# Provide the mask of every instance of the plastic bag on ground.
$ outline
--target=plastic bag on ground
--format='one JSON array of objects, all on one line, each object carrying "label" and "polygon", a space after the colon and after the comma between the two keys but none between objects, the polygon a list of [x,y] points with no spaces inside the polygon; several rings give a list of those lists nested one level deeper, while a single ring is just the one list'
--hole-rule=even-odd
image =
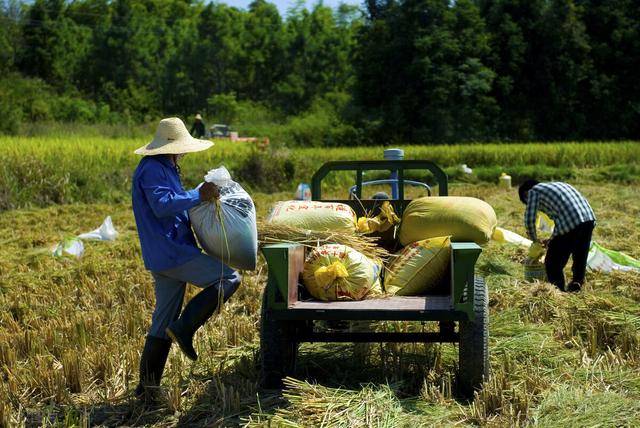
[{"label": "plastic bag on ground", "polygon": [[118,233],[114,227],[110,216],[107,216],[100,227],[90,232],[85,233],[78,235],[78,238],[83,239],[112,241],[116,239],[118,235]]},{"label": "plastic bag on ground", "polygon": [[624,253],[607,249],[603,247],[595,242],[592,242],[588,256],[587,265],[589,269],[601,271],[608,273],[615,270],[626,271],[633,271],[640,272],[640,261],[635,259]]},{"label": "plastic bag on ground", "polygon": [[503,243],[509,243],[518,245],[523,247],[528,248],[532,245],[532,241],[516,233],[500,227],[496,227],[492,239],[498,242]]},{"label": "plastic bag on ground", "polygon": [[278,202],[273,208],[267,219],[268,222],[274,224],[300,228],[308,230],[346,232],[355,232],[356,228],[356,214],[350,206],[342,203],[336,203],[312,201],[300,201],[292,200],[286,201]]},{"label": "plastic bag on ground", "polygon": [[445,236],[415,242],[407,246],[400,251],[389,265],[384,282],[384,288],[386,292],[404,296],[411,296],[442,293],[447,291],[447,284],[443,281],[450,263],[451,255],[451,237]]},{"label": "plastic bag on ground", "polygon": [[316,248],[311,251],[305,262],[303,273],[303,282],[306,288],[314,298],[325,301],[348,300],[360,300],[368,296],[381,294],[381,289],[379,277],[381,269],[380,265],[357,251],[347,246],[335,244],[328,244]]},{"label": "plastic bag on ground", "polygon": [[71,238],[67,238],[62,241],[55,246],[52,251],[52,255],[55,257],[59,257],[70,256],[78,258],[82,257],[84,253],[84,246],[81,240],[76,237]]},{"label": "plastic bag on ground", "polygon": [[248,193],[237,183],[232,180],[226,168],[222,167],[211,171],[204,177],[206,181],[212,182],[220,188],[220,198],[214,201],[204,202],[188,211],[192,226],[199,243],[208,254],[219,259],[233,268],[243,270],[254,270],[257,263],[257,250],[258,246],[257,237],[256,214],[254,203]]},{"label": "plastic bag on ground", "polygon": [[425,197],[413,200],[407,207],[403,215],[399,234],[400,244],[405,245],[425,239],[443,236],[451,236],[452,242],[474,242],[480,245],[486,244],[491,238],[497,225],[497,220],[495,212],[489,204],[477,198],[448,196],[446,197]]}]

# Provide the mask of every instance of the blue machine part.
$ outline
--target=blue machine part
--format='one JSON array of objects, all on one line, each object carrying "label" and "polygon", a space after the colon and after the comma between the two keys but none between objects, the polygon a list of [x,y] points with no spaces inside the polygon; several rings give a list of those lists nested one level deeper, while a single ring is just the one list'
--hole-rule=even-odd
[{"label": "blue machine part", "polygon": [[[383,156],[385,160],[404,160],[404,150],[396,148],[392,149],[388,149],[384,150]],[[399,191],[397,179],[398,179],[398,171],[391,171],[390,179],[394,181],[391,182],[392,197],[394,200],[399,198]]]}]

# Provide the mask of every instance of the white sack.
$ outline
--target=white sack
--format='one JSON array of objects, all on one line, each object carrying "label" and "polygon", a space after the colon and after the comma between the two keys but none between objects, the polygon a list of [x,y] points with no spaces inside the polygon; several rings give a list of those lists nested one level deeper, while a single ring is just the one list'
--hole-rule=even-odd
[{"label": "white sack", "polygon": [[90,232],[85,233],[78,235],[78,238],[83,239],[100,240],[113,241],[117,238],[118,233],[114,227],[110,216],[107,216],[100,227]]},{"label": "white sack", "polygon": [[592,240],[588,255],[587,266],[591,270],[609,273],[613,271],[636,272],[640,272],[640,262],[637,260],[623,253],[605,248]]},{"label": "white sack", "polygon": [[241,270],[254,270],[257,263],[257,250],[258,246],[257,237],[256,214],[254,203],[248,193],[237,183],[232,180],[226,168],[222,167],[209,171],[205,177],[205,181],[215,183],[220,189],[220,197],[218,201],[204,202],[193,208],[189,212],[191,223],[196,236],[202,248],[210,255],[219,259],[231,267]]}]

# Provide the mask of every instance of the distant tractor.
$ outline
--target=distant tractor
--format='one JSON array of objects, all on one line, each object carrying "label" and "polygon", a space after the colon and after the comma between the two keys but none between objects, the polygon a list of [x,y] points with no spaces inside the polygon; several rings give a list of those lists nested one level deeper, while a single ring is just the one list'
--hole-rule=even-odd
[{"label": "distant tractor", "polygon": [[228,125],[222,124],[215,124],[209,127],[209,129],[210,137],[215,138],[226,138],[230,137],[230,128]]}]

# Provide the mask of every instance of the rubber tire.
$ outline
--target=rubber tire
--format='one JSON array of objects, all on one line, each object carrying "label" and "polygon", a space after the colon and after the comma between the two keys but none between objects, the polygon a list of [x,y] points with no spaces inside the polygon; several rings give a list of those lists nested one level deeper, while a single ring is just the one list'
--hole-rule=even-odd
[{"label": "rubber tire", "polygon": [[489,339],[488,298],[488,291],[483,278],[476,276],[474,280],[474,307],[475,319],[471,321],[460,321],[459,326],[460,339],[459,352],[458,392],[465,398],[473,398],[474,391],[479,390],[483,382],[489,378],[489,354],[488,343]]},{"label": "rubber tire", "polygon": [[263,298],[261,311],[260,334],[260,387],[267,389],[282,389],[282,381],[285,377],[293,374],[295,370],[295,366],[298,350],[298,344],[295,340],[295,322],[289,321],[277,320],[272,317],[267,310],[267,296],[265,291]]}]

